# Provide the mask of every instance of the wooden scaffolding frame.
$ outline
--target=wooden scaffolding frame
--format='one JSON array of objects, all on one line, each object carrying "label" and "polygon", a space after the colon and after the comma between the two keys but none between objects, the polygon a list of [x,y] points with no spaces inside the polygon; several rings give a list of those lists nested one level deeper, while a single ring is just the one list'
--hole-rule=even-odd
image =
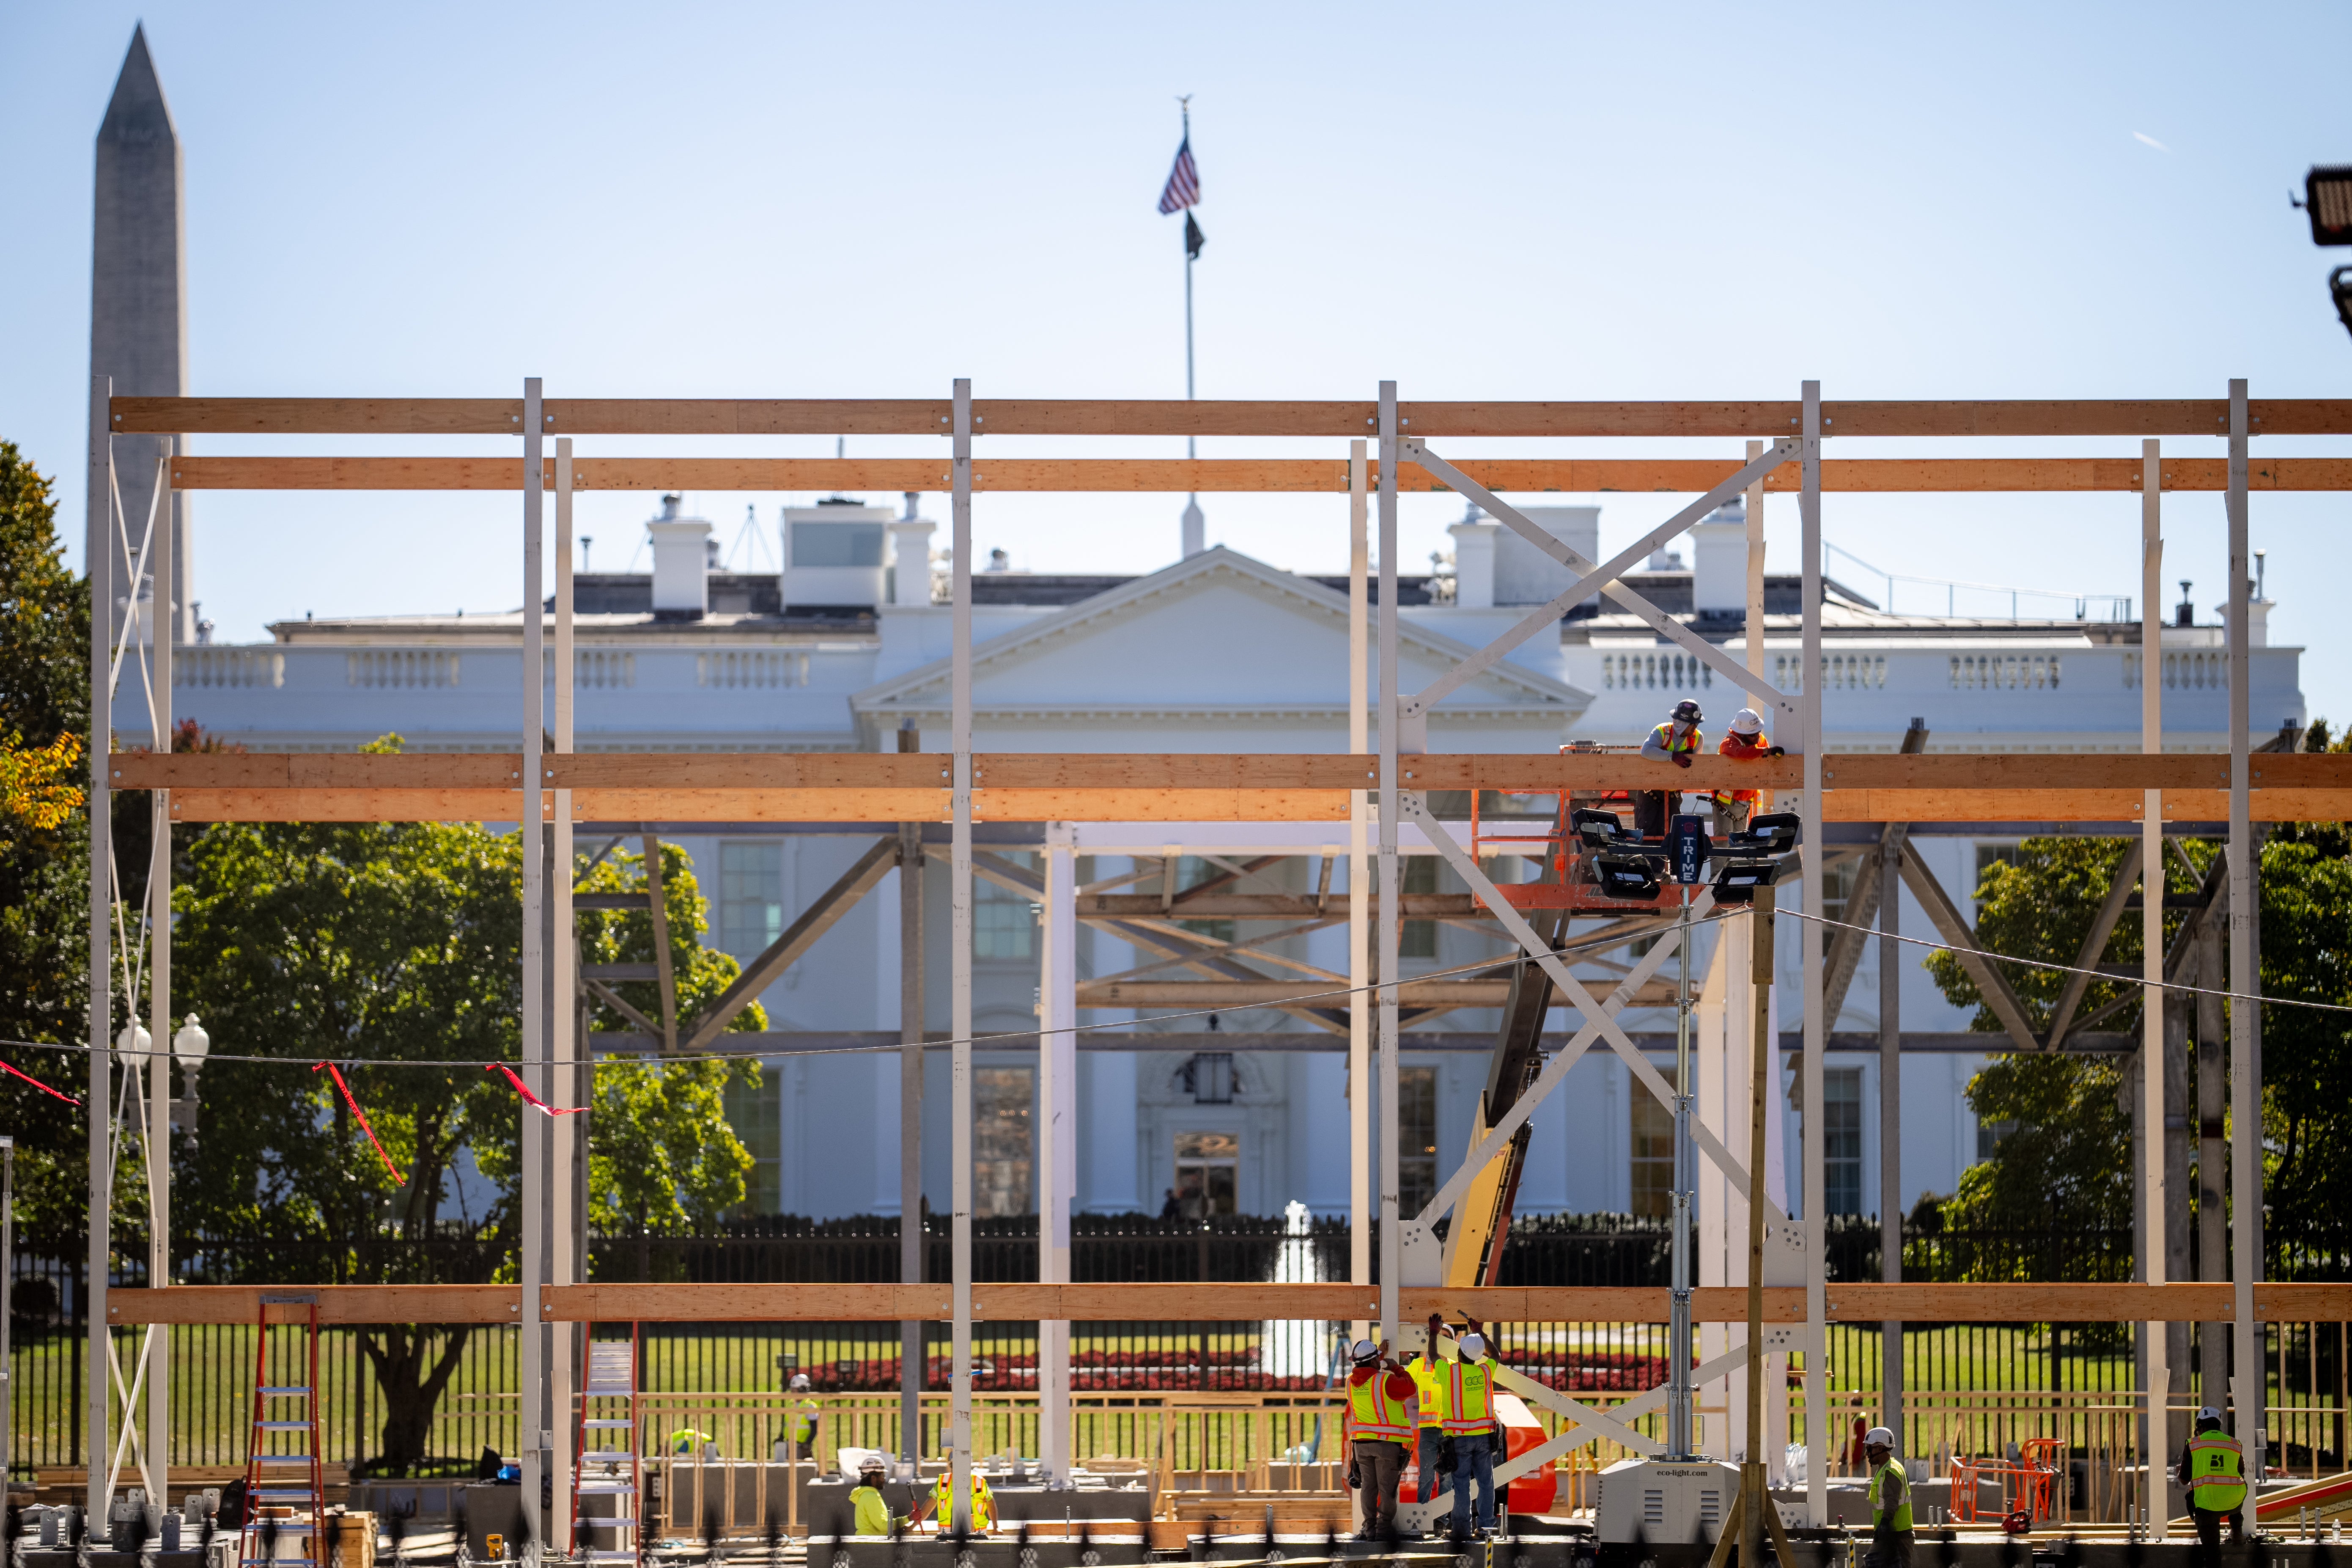
[{"label": "wooden scaffolding frame", "polygon": [[[89,445],[92,735],[112,734],[116,647],[117,563],[132,560],[168,582],[169,526],[136,552],[116,497],[113,436],[509,437],[512,457],[165,457],[168,489],[520,490],[525,600],[517,752],[503,755],[172,755],[170,637],[154,636],[149,669],[153,752],[91,751],[91,820],[106,821],[113,790],[152,791],[157,845],[150,897],[168,901],[171,824],[236,820],[518,820],[524,837],[523,1080],[556,1107],[579,1102],[568,1009],[544,1005],[565,962],[570,878],[545,875],[541,836],[567,867],[572,823],[593,820],[950,823],[953,1279],[940,1285],[644,1287],[583,1284],[572,1234],[569,1120],[526,1117],[520,1286],[319,1288],[320,1321],[539,1322],[523,1339],[527,1504],[541,1465],[568,1509],[569,1357],[551,1352],[545,1326],[600,1321],[947,1320],[953,1324],[952,1432],[969,1436],[973,1320],[1376,1319],[1384,1333],[1439,1305],[1492,1320],[1664,1318],[1664,1290],[1431,1289],[1406,1281],[1405,1239],[1435,1217],[1400,1215],[1395,1142],[1398,986],[1377,988],[1380,1285],[972,1285],[971,1232],[971,942],[973,821],[1348,822],[1378,824],[1379,975],[1397,974],[1399,827],[1412,821],[1598,1033],[1622,1031],[1533,934],[1425,809],[1425,791],[1774,787],[1803,792],[1804,1193],[1822,1192],[1824,822],[2137,822],[2157,855],[2167,821],[2229,823],[2231,992],[2255,992],[2252,822],[2352,818],[2352,757],[2261,754],[2250,744],[2247,511],[2252,491],[2352,491],[2352,458],[2252,458],[2252,437],[2352,435],[2352,399],[2251,399],[2242,380],[2217,399],[1826,402],[1810,381],[1796,399],[1739,402],[1405,403],[1386,382],[1372,399],[1301,402],[978,400],[961,379],[946,397],[890,400],[546,399],[534,378],[520,398],[118,398],[103,377],[91,385]],[[979,491],[1272,491],[1351,497],[1360,598],[1367,496],[1377,489],[1379,744],[1341,754],[1066,755],[974,753],[971,731],[971,499]],[[2159,640],[2160,498],[2167,490],[2226,496],[2230,560],[2228,753],[2163,755],[2157,673],[2143,669],[2144,753],[1828,754],[1822,744],[1822,494],[2066,491],[2141,495],[2144,645]],[[951,495],[950,751],[893,755],[577,754],[572,742],[570,501],[582,489],[885,489]],[[1574,601],[1609,594],[1777,712],[1786,759],[1742,768],[1704,758],[1687,773],[1630,756],[1431,754],[1427,709]],[[2352,1285],[2262,1284],[2256,1118],[2234,1117],[2235,1278],[2228,1284],[1826,1284],[1818,1203],[1801,1220],[1806,1283],[1765,1291],[1765,1320],[1804,1326],[1809,1447],[1826,1453],[1822,1349],[1832,1320],[2232,1321],[2239,1387],[2263,1388],[2257,1322],[2352,1318]],[[1465,493],[1573,574],[1573,589],[1418,696],[1398,689],[1397,509],[1402,492]],[[1752,565],[1747,669],[1639,599],[1616,575],[1723,500],[1748,497],[1753,562],[1766,491],[1799,497],[1802,538],[1801,691],[1783,694],[1761,674],[1761,603]],[[106,1121],[90,1116],[89,1413],[92,1517],[105,1506],[109,1331],[114,1324],[243,1321],[256,1312],[253,1289],[168,1286],[167,1168],[159,1177],[153,1287],[109,1292]],[[1575,556],[1496,492],[1664,491],[1702,498],[1605,564]],[[1198,435],[1350,439],[1351,458],[976,459],[973,443],[985,434],[1081,437]],[[940,458],[575,456],[573,437],[937,436]],[[1823,458],[1827,438],[2137,437],[2139,457]],[[1746,458],[1442,458],[1431,443],[1492,438],[1706,437],[1746,443]],[[91,842],[89,1086],[92,1110],[109,1104],[113,1003],[108,835]],[[153,1125],[166,1115],[170,1016],[168,921],[156,920],[151,980]],[[552,721],[542,683],[541,548],[548,491],[557,520]],[[2259,1008],[2231,1011],[2232,1104],[2258,1098]],[[1740,1321],[1746,1289],[1695,1291],[1696,1320]],[[2226,439],[2225,458],[2161,458],[2164,437]],[[151,1431],[166,1420],[165,1357],[149,1382]],[[2145,1205],[2160,1235],[2162,1162],[2151,1160]],[[2160,1051],[2147,1052],[2146,1092],[2161,1124]],[[1045,1020],[1045,1056],[1070,1043],[1064,1016]],[[1744,1188],[1748,1175],[1718,1143],[1709,1153]],[[2149,942],[2148,984],[2162,982],[2162,942]],[[964,1499],[970,1444],[958,1442],[954,1473]],[[1827,1466],[1809,1469],[1817,1521]],[[2158,1333],[2150,1386],[2164,1384]]]}]

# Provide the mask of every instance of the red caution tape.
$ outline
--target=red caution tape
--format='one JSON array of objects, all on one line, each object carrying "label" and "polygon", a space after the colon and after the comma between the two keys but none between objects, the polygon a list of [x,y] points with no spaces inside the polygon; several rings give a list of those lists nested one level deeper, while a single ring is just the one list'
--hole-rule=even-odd
[{"label": "red caution tape", "polygon": [[46,1093],[78,1107],[83,1104],[81,1100],[60,1091],[23,1072],[4,1061],[0,1061],[0,1069],[32,1085]]},{"label": "red caution tape", "polygon": [[314,1072],[322,1068],[329,1072],[347,1105],[375,1149],[388,1172],[393,1175],[397,1184],[405,1186],[405,1178],[390,1158],[337,1068],[330,1061],[314,1064]]},{"label": "red caution tape", "polygon": [[485,1070],[503,1074],[524,1101],[551,1117],[582,1113],[587,1107],[568,1108],[560,1110],[550,1106],[526,1086],[517,1074],[501,1063],[486,1064]]}]

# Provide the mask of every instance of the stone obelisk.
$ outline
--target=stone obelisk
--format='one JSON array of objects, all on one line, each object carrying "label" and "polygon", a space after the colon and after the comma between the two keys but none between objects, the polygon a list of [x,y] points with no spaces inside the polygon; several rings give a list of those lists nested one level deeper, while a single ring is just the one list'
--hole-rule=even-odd
[{"label": "stone obelisk", "polygon": [[[182,149],[142,31],[136,27],[96,142],[91,330],[91,374],[110,376],[116,395],[184,395],[187,385],[187,300]],[[157,458],[173,438],[185,452],[185,437],[121,437],[114,446],[119,489],[134,560],[153,501]],[[188,497],[172,500],[169,598],[171,632],[174,642],[194,641],[192,546]],[[118,602],[128,596],[124,584],[139,584],[142,599],[156,585],[142,584],[145,565],[117,557]],[[94,524],[103,523],[110,498],[94,492],[89,499]]]}]

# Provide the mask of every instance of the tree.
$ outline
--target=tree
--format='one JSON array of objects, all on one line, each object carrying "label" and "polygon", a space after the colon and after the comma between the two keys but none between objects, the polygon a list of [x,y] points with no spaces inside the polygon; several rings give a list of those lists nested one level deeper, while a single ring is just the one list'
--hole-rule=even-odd
[{"label": "tree", "polygon": [[[89,833],[74,762],[89,745],[88,664],[89,627],[87,584],[65,567],[48,481],[9,443],[0,440],[0,770],[11,782],[0,811],[0,1038],[69,1045],[86,1037]],[[10,1079],[0,1100],[16,1130],[18,1221],[33,1240],[70,1255],[83,1231],[87,1195],[85,1131],[79,1118],[52,1115],[58,1105],[32,1087]],[[79,1095],[83,1060],[63,1053],[13,1049],[10,1065],[67,1092]]]},{"label": "tree", "polygon": [[[262,1063],[218,1059],[204,1072],[201,1137],[179,1148],[181,1224],[194,1230],[310,1239],[332,1252],[337,1279],[387,1283],[488,1276],[514,1248],[520,1102],[508,1084],[478,1065],[520,1054],[520,837],[468,824],[216,824],[189,843],[177,873],[175,959],[179,993],[205,1017],[221,1053],[284,1058]],[[665,1173],[691,1165],[689,1205],[711,1186],[730,1148],[749,1163],[700,1086],[703,1063],[618,1068],[632,1089],[607,1093],[601,1079],[587,1122],[591,1151],[608,1142],[638,1152],[631,1181],[657,1189]],[[463,1326],[386,1325],[362,1330],[362,1344],[384,1394],[382,1467],[404,1474],[426,1458],[433,1408],[461,1363],[469,1331]],[[682,858],[667,886],[674,962],[698,995],[731,979],[732,960],[700,950],[701,900]],[[397,1170],[387,1169],[327,1077],[305,1068],[335,1060]],[[460,1182],[468,1163],[490,1184],[491,1200],[473,1213]],[[699,1149],[698,1161],[648,1160],[646,1151]],[[665,1103],[669,1074],[684,1074],[676,1103]]]}]

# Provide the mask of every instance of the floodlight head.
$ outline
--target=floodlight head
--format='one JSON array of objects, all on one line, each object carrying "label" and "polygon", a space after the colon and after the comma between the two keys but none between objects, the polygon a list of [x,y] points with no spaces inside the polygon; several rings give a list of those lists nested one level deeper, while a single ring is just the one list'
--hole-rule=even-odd
[{"label": "floodlight head", "polygon": [[1622,820],[1616,813],[1591,808],[1576,808],[1571,812],[1570,826],[1577,837],[1589,847],[1599,849],[1606,848],[1625,836]]},{"label": "floodlight head", "polygon": [[184,1070],[194,1071],[201,1068],[208,1053],[211,1041],[208,1032],[203,1028],[197,1016],[191,1013],[172,1039],[173,1050]]},{"label": "floodlight head", "polygon": [[1619,899],[1654,900],[1659,896],[1661,887],[1655,864],[1644,856],[1603,853],[1595,856],[1592,862],[1597,881],[1607,896]]},{"label": "floodlight head", "polygon": [[2317,165],[2307,171],[2305,203],[2315,245],[2325,247],[2352,246],[2352,165]]},{"label": "floodlight head", "polygon": [[1801,818],[1794,813],[1768,813],[1753,816],[1745,830],[1727,836],[1725,845],[1727,853],[1754,856],[1779,856],[1786,854],[1796,847],[1801,827]]},{"label": "floodlight head", "polygon": [[2339,267],[2331,272],[2329,279],[2330,293],[2340,319],[2346,325],[2348,331],[2352,331],[2352,267]]},{"label": "floodlight head", "polygon": [[1719,905],[1752,903],[1755,889],[1774,887],[1787,861],[1775,859],[1743,859],[1725,861],[1717,866],[1713,885],[1716,901]]}]

